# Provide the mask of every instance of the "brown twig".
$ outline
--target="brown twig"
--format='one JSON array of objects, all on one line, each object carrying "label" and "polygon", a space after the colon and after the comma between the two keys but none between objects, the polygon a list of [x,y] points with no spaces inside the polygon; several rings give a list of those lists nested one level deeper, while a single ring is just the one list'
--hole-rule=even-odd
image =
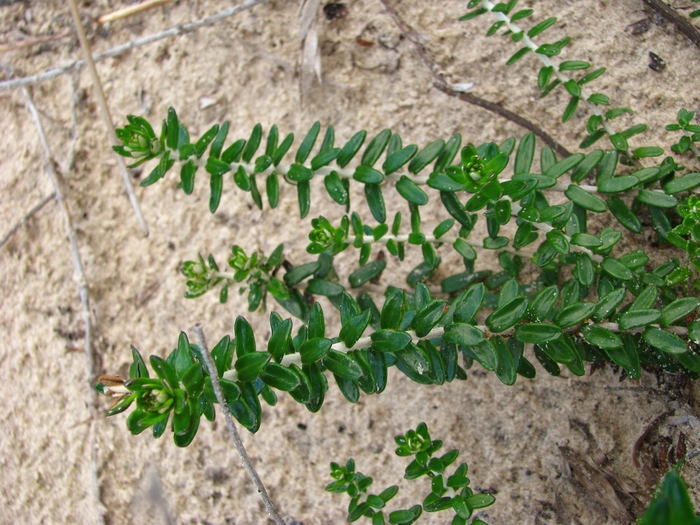
[{"label": "brown twig", "polygon": [[700,31],[696,28],[687,20],[681,16],[669,5],[659,0],[641,0],[655,11],[656,11],[674,26],[677,30],[683,34],[694,44],[700,48]]},{"label": "brown twig", "polygon": [[57,194],[53,193],[47,196],[43,199],[26,213],[8,232],[0,241],[0,248],[6,244],[9,240],[19,229],[23,225],[34,215],[40,211],[45,206],[50,202],[55,199],[56,195]]},{"label": "brown twig", "polygon": [[449,95],[492,112],[532,132],[563,157],[571,156],[571,152],[535,124],[521,116],[508,110],[497,104],[467,92],[456,90],[445,81],[444,76],[438,67],[431,51],[421,42],[420,37],[415,30],[402,19],[389,0],[381,0],[386,10],[402,33],[413,43],[420,58],[429,68],[435,80],[433,85],[438,89]]},{"label": "brown twig", "polygon": [[[115,130],[99,76],[96,70],[92,55],[79,12],[76,0],[70,0],[71,11],[82,48],[92,80],[94,89],[104,122],[107,127],[109,137],[113,146],[121,145],[116,136]],[[143,216],[138,200],[136,196],[123,158],[115,152],[117,163],[120,169],[126,191],[144,235],[148,236],[148,227]]]},{"label": "brown twig", "polygon": [[279,514],[270,498],[262,481],[252,464],[239,435],[220,386],[217,369],[208,348],[201,323],[197,323],[194,328],[200,350],[211,379],[212,386],[217,400],[225,419],[227,427],[245,468],[252,480],[268,513],[275,523],[279,525],[285,525],[284,521]]},{"label": "brown twig", "polygon": [[72,36],[72,32],[65,32],[57,35],[43,35],[29,38],[7,44],[0,45],[0,52],[6,52],[34,45],[58,40]]},{"label": "brown twig", "polygon": [[100,24],[103,24],[123,18],[170,3],[174,0],[147,0],[142,3],[130,6],[99,17],[96,21]]},{"label": "brown twig", "polygon": [[[116,56],[147,44],[167,38],[192,32],[202,27],[207,26],[245,10],[263,2],[263,0],[246,0],[241,3],[230,7],[218,13],[190,23],[180,24],[158,33],[130,41],[97,54],[92,57],[95,62]],[[43,82],[86,66],[86,60],[75,60],[39,74],[17,79],[0,82],[0,90],[9,89]]]},{"label": "brown twig", "polygon": [[[88,382],[92,383],[97,375],[95,370],[94,357],[92,349],[92,328],[90,312],[88,284],[84,274],[77,240],[63,190],[65,184],[60,174],[55,168],[50,148],[37,110],[27,89],[23,86],[22,90],[26,104],[32,116],[40,138],[46,159],[45,170],[51,181],[55,192],[55,197],[63,214],[66,233],[68,238],[79,289],[79,295],[81,303],[85,328],[85,354],[86,358]],[[100,500],[100,493],[97,478],[97,453],[94,435],[94,423],[96,411],[96,392],[90,387],[90,399],[88,406],[91,415],[87,438],[91,449],[90,454],[90,470],[93,494],[95,501],[99,524],[104,524],[104,518],[101,510],[103,506]]]}]

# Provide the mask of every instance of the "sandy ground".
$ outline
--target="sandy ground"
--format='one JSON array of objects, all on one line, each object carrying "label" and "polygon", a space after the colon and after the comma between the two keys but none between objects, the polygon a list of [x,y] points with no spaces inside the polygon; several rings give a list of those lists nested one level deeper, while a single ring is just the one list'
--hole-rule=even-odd
[{"label": "sandy ground", "polygon": [[[394,369],[386,393],[348,404],[333,385],[322,410],[313,415],[282,394],[276,408],[265,407],[263,426],[256,436],[244,432],[244,442],[284,517],[306,525],[344,522],[346,498],[325,493],[330,462],[355,457],[359,470],[374,477],[379,489],[399,481],[406,463],[393,455],[393,437],[424,421],[447,448],[461,449],[475,488],[496,494],[497,503],[479,516],[493,524],[621,523],[611,491],[595,491],[605,474],[640,500],[622,499],[637,513],[646,500],[650,480],[633,461],[634,443],[650,428],[641,463],[652,470],[659,446],[686,434],[688,451],[699,443],[690,425],[677,424],[696,413],[695,387],[645,373],[640,382],[623,381],[609,368],[584,377],[550,377],[538,368],[538,378],[508,387],[475,366],[467,380],[439,387],[416,386]],[[0,251],[1,286],[0,399],[5,410],[0,438],[0,523],[97,523],[101,513],[106,523],[265,524],[266,515],[220,422],[203,424],[192,446],[179,450],[168,436],[156,441],[147,433],[133,438],[125,429],[125,416],[91,419],[79,298],[62,216],[56,203],[50,203],[17,232]],[[387,127],[420,145],[461,132],[465,142],[501,141],[524,131],[511,123],[434,90],[430,73],[376,0],[349,0],[345,17],[330,22],[320,12],[317,22],[324,83],[309,90],[300,105],[297,2],[273,1],[191,34],[154,43],[97,65],[116,123],[123,123],[126,114],[146,115],[157,123],[172,104],[194,136],[226,118],[232,123],[231,138],[247,137],[255,123],[302,135],[315,120],[334,127],[340,141],[362,128],[373,134]],[[176,190],[176,173],[149,189],[137,189],[151,233],[144,239],[129,206],[85,70],[31,87],[58,168],[65,178],[68,203],[90,289],[98,372],[126,373],[131,343],[145,354],[165,355],[176,343],[178,332],[203,321],[211,344],[231,331],[234,317],[245,312],[245,300],[235,295],[222,307],[213,293],[195,301],[182,298],[181,264],[201,252],[225,261],[232,244],[267,253],[284,241],[288,260],[296,264],[311,260],[304,250],[309,219],[320,214],[338,219],[341,212],[315,183],[310,217],[299,221],[294,191],[285,186],[278,209],[260,211],[227,179],[220,210],[212,217],[207,210],[208,186],[200,175],[193,197]],[[646,122],[651,130],[634,145],[671,143],[664,129],[681,107],[698,110],[698,49],[668,25],[653,18],[646,33],[633,34],[626,26],[648,16],[640,0],[524,1],[536,10],[536,21],[555,14],[562,21],[548,34],[552,40],[569,34],[574,41],[561,58],[586,60],[609,69],[594,87],[637,113],[617,125]],[[474,94],[501,104],[535,122],[573,151],[580,142],[587,116],[581,109],[570,124],[559,121],[567,99],[561,91],[540,102],[532,56],[507,69],[503,63],[518,48],[501,37],[484,38],[485,22],[458,22],[465,2],[397,1],[398,13],[421,34],[450,82],[475,82]],[[0,91],[3,139],[0,143],[0,217],[3,233],[52,190],[37,133],[19,90]],[[88,22],[94,52],[223,10],[228,1],[182,1],[99,28]],[[72,28],[66,2],[29,0],[0,8],[0,35],[4,44],[32,35],[59,34]],[[23,76],[81,57],[78,42],[74,37],[3,53],[1,58]],[[403,483],[394,508],[421,500],[429,490],[426,482]],[[81,5],[87,21],[127,4],[117,0],[94,0]],[[381,283],[400,285],[408,267],[391,263]],[[684,469],[695,502],[700,502],[697,462]],[[672,256],[649,245],[650,237],[630,237],[629,246],[644,245],[657,261]],[[248,314],[260,341],[267,335],[267,316]],[[93,427],[100,506],[95,501],[90,463],[93,439]],[[430,203],[423,214],[425,224],[436,225],[443,216]],[[457,257],[445,253],[442,277],[458,271]],[[662,73],[649,69],[650,50],[667,61]],[[356,268],[356,253],[338,258],[340,269]],[[406,206],[386,193],[389,214]],[[609,458],[602,468],[591,467],[601,451]],[[445,517],[427,516],[424,523],[446,523]],[[203,96],[216,102],[200,110]],[[421,253],[411,251],[413,265]],[[480,268],[493,263],[484,256]]]}]

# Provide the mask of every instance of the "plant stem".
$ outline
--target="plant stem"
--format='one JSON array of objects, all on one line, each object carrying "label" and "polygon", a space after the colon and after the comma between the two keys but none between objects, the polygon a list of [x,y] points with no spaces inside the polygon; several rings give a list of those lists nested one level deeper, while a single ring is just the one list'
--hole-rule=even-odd
[{"label": "plant stem", "polygon": [[[93,86],[101,112],[102,118],[107,128],[109,139],[113,145],[119,145],[120,141],[117,139],[114,126],[107,103],[101,81],[97,72],[90,48],[81,19],[77,4],[77,0],[70,0],[70,8],[89,71],[92,78]],[[115,152],[113,153],[117,158],[117,163],[119,167],[127,194],[144,236],[148,236],[149,231],[133,188],[126,165],[123,158]]]},{"label": "plant stem", "polygon": [[[512,22],[509,16],[501,12],[493,12],[496,5],[489,0],[481,0],[482,5],[495,17],[499,20],[504,22],[505,26],[515,34],[523,33],[522,43],[533,51],[538,59],[546,66],[552,68],[554,74],[563,84],[571,79],[560,72],[556,64],[547,56],[536,52],[539,46],[527,36],[524,30]],[[609,137],[615,135],[616,131],[612,127],[597,106],[587,100],[592,94],[587,91],[584,87],[579,86],[581,91],[580,99],[584,102],[591,112],[596,115],[602,117],[602,124]],[[628,149],[620,152],[629,158],[634,165],[640,170],[643,166],[633,155]]]},{"label": "plant stem", "polygon": [[241,458],[244,467],[251,478],[269,515],[277,525],[285,525],[284,521],[279,514],[270,498],[262,481],[252,464],[238,433],[236,425],[232,418],[220,386],[217,369],[214,363],[208,348],[201,323],[197,323],[194,328],[197,339],[205,364],[210,376],[213,389],[235,447]]},{"label": "plant stem", "polygon": [[[347,347],[344,343],[340,342],[332,344],[331,349],[339,352],[346,353],[356,350],[370,348],[372,344],[371,336],[366,336],[361,338],[351,347]],[[647,327],[632,328],[624,330],[620,328],[618,323],[612,322],[601,322],[599,323],[590,323],[589,326],[594,326],[603,328],[618,333],[628,333],[633,334],[643,332]],[[413,343],[434,338],[440,337],[444,334],[445,326],[437,326],[431,330],[428,334],[422,337],[417,336],[413,330],[406,331],[411,337]],[[472,325],[477,329],[484,333],[487,339],[496,335],[509,337],[514,335],[515,330],[514,326],[505,330],[494,334],[486,325]],[[299,353],[285,354],[279,364],[287,367],[293,364],[302,367],[301,355]],[[688,331],[687,327],[673,326],[669,326],[662,329],[669,333],[681,336],[687,335]],[[237,371],[233,368],[224,373],[223,378],[229,381],[237,381],[238,377]],[[581,328],[580,324],[561,330],[564,332],[575,333]],[[657,324],[648,325],[657,328],[662,328]]]}]

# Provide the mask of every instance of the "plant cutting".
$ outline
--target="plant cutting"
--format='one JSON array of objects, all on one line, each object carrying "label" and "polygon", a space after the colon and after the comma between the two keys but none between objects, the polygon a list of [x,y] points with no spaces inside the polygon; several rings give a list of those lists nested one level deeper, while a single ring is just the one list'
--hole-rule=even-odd
[{"label": "plant cutting", "polygon": [[[506,63],[510,65],[532,53],[541,63],[536,81],[543,97],[560,88],[571,98],[561,118],[566,123],[584,108],[590,113],[580,152],[561,158],[547,145],[538,152],[534,133],[508,138],[499,144],[465,142],[459,134],[422,145],[404,144],[401,136],[386,128],[371,136],[363,129],[340,141],[333,127],[315,123],[296,147],[294,135],[256,125],[244,138],[229,141],[229,122],[214,125],[195,141],[172,107],[157,132],[145,118],[134,116],[116,133],[122,144],[114,149],[137,165],[154,160],[157,164],[141,184],[148,187],[176,171],[184,194],[193,193],[197,172],[207,173],[210,192],[209,211],[217,211],[225,186],[247,193],[258,208],[279,205],[281,183],[294,186],[302,219],[312,213],[311,186],[318,183],[346,214],[335,224],[319,213],[310,222],[307,262],[292,267],[285,259],[282,244],[269,255],[234,246],[226,268],[200,255],[183,265],[187,297],[193,298],[215,289],[224,304],[232,288],[247,295],[249,311],[269,310],[270,339],[261,345],[244,316],[236,318],[233,335],[222,338],[210,352],[216,371],[206,367],[205,349],[180,332],[175,350],[165,359],[151,355],[148,364],[134,347],[128,379],[105,375],[96,388],[116,400],[108,416],[135,406],[126,423],[133,435],[151,428],[155,438],[170,429],[177,446],[188,446],[196,436],[202,416],[213,421],[216,378],[230,414],[252,433],[260,429],[263,417],[260,399],[273,406],[279,392],[286,392],[313,413],[321,409],[331,378],[349,402],[384,391],[392,367],[418,384],[439,384],[467,378],[466,370],[478,365],[511,386],[519,376],[533,380],[539,368],[556,377],[565,366],[572,375],[584,376],[586,363],[612,362],[634,380],[646,369],[673,371],[695,378],[700,371],[700,321],[695,320],[700,266],[700,215],[696,193],[700,176],[656,145],[629,146],[632,139],[646,131],[643,123],[617,132],[614,121],[632,110],[625,107],[611,107],[609,96],[588,89],[606,70],[578,60],[556,61],[571,39],[535,43],[557,20],[551,17],[526,29],[519,26],[534,14],[531,9],[516,10],[516,2],[469,1],[466,20],[492,16],[488,36],[502,32],[520,47]],[[381,245],[399,261],[419,252],[423,260],[407,275],[405,288],[385,287],[381,304],[362,288],[380,280],[390,260],[371,259],[373,245]],[[692,112],[682,108],[668,130],[684,132],[671,151],[694,163],[699,128]],[[626,250],[625,237],[648,233],[675,250],[673,257],[654,266],[645,250]],[[463,261],[464,271],[433,281],[445,253],[452,249]],[[327,313],[313,297],[325,297],[338,311],[342,328],[336,333],[327,333]],[[358,267],[343,277],[333,262],[345,250],[357,251]],[[361,185],[371,216],[360,216],[351,202],[350,184]],[[385,192],[396,191],[405,202],[405,210],[389,217],[384,201]],[[441,202],[441,220],[427,224],[420,211],[433,198]],[[493,251],[501,268],[496,271],[479,266],[479,252]],[[355,472],[347,465],[333,470],[343,480]],[[486,236],[477,237],[477,223],[486,222]],[[592,226],[594,217],[610,227]]]}]

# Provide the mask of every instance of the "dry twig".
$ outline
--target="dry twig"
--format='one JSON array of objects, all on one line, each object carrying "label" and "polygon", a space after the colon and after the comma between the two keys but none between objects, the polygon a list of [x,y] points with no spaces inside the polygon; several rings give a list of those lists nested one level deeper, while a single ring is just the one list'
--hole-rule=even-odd
[{"label": "dry twig", "polygon": [[5,245],[14,234],[18,231],[21,226],[27,222],[30,218],[41,210],[47,204],[52,201],[56,196],[55,192],[47,196],[43,199],[26,213],[8,232],[0,241],[0,248]]},{"label": "dry twig", "polygon": [[700,31],[686,19],[682,17],[669,5],[659,0],[641,0],[646,4],[656,11],[674,26],[694,44],[700,48]]},{"label": "dry twig", "polygon": [[72,36],[72,32],[64,32],[57,35],[43,35],[29,38],[6,44],[0,45],[0,52],[5,52],[14,50],[38,44],[50,42],[66,38]]},{"label": "dry twig", "polygon": [[103,24],[123,18],[170,3],[174,0],[147,0],[142,3],[130,6],[99,17],[96,21],[100,24]]},{"label": "dry twig", "polygon": [[[64,219],[66,234],[68,238],[77,279],[85,329],[85,353],[86,357],[88,382],[92,383],[96,375],[91,340],[91,322],[88,286],[84,273],[77,240],[63,191],[64,183],[59,172],[55,168],[50,148],[37,110],[27,89],[23,87],[22,90],[26,104],[32,116],[40,138],[46,159],[45,169],[53,185],[56,199],[61,209]],[[94,416],[96,412],[96,392],[90,387],[89,411],[91,415],[87,438],[90,448],[90,471],[92,482],[92,489],[98,516],[98,523],[103,524],[104,520],[102,512],[103,505],[100,500],[100,493],[97,478],[96,458],[97,454],[94,433]]]},{"label": "dry twig", "polygon": [[222,392],[218,376],[217,368],[214,363],[208,348],[201,323],[197,323],[194,328],[197,339],[205,364],[210,376],[213,390],[224,417],[226,424],[235,446],[241,458],[244,467],[250,476],[259,494],[268,513],[275,523],[279,525],[285,525],[284,521],[279,514],[269,496],[263,483],[252,464],[238,433],[235,423],[232,418]]},{"label": "dry twig", "polygon": [[388,13],[401,31],[414,45],[419,56],[430,70],[435,80],[434,86],[441,91],[449,95],[492,112],[532,132],[563,157],[567,157],[572,154],[562,145],[538,126],[521,116],[508,110],[497,104],[467,92],[456,89],[446,82],[442,73],[435,62],[433,54],[421,41],[416,31],[403,20],[393,6],[390,0],[381,0]]},{"label": "dry twig", "polygon": [[[159,33],[136,39],[97,54],[92,57],[95,62],[116,56],[147,44],[171,37],[188,33],[205,26],[211,25],[218,21],[236,14],[263,2],[263,0],[247,0],[239,4],[230,7],[214,15],[190,23],[180,24]],[[0,82],[0,90],[9,89],[43,82],[86,66],[86,60],[76,60],[36,75]]]},{"label": "dry twig", "polygon": [[[100,79],[97,73],[90,48],[80,16],[77,4],[77,0],[70,0],[70,5],[72,14],[81,45],[84,54],[92,80],[94,89],[105,125],[107,126],[108,134],[112,145],[119,145],[120,143],[116,136],[115,130],[106,100]],[[148,237],[148,228],[140,208],[138,200],[136,196],[123,158],[115,152],[117,163],[120,169],[126,191],[144,235]]]}]

